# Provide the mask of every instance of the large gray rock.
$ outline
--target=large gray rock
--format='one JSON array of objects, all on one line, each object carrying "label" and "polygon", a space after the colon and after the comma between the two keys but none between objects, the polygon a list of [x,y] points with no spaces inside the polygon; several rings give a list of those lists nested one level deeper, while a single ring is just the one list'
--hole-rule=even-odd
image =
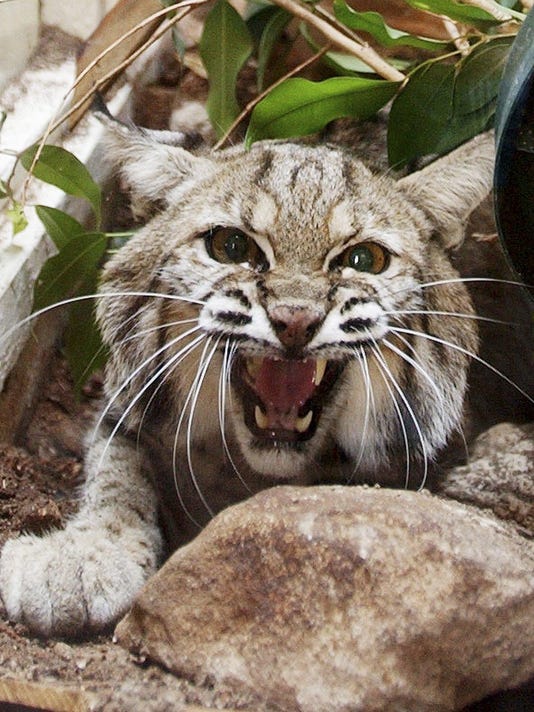
[{"label": "large gray rock", "polygon": [[426,494],[373,488],[328,486],[310,488],[278,487],[222,512],[192,543],[177,552],[146,586],[116,632],[119,643],[190,679],[214,686],[218,705],[251,709],[312,712],[365,711],[409,712],[455,710],[492,692],[520,684],[534,674],[534,542],[518,534],[513,527],[471,507]]}]

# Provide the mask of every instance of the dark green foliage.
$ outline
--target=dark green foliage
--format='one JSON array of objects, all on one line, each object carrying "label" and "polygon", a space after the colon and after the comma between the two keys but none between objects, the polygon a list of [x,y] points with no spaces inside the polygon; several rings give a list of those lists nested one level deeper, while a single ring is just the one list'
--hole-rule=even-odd
[{"label": "dark green foliage", "polygon": [[456,63],[430,61],[418,67],[393,103],[389,119],[388,142],[389,161],[393,167],[402,167],[410,160],[431,154],[441,154],[447,152],[490,126],[494,115],[499,84],[511,41],[503,38],[484,43],[476,48],[464,59]]}]

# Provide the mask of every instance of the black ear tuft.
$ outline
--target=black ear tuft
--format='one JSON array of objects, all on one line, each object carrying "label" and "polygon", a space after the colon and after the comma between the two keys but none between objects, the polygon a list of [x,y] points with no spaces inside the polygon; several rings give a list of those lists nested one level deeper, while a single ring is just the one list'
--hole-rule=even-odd
[{"label": "black ear tuft", "polygon": [[99,92],[95,92],[91,105],[90,109],[93,113],[97,114],[99,113],[105,115],[109,119],[115,120],[110,112],[108,107],[104,100],[103,95]]}]

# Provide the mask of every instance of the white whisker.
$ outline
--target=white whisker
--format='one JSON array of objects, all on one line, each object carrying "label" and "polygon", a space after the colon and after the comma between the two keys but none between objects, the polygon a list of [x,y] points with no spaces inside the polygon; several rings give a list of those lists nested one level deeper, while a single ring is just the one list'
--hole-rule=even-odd
[{"label": "white whisker", "polygon": [[[141,363],[128,377],[114,393],[103,410],[95,427],[92,438],[91,443],[93,443],[97,433],[103,421],[120,395],[128,386],[141,372],[148,364],[167,350],[171,348],[184,338],[198,331],[201,328],[197,326],[190,329],[176,337],[169,342],[165,344]],[[122,417],[121,421],[137,401],[134,399],[125,413]],[[150,385],[154,379],[150,379]],[[160,374],[160,370],[156,375]]]},{"label": "white whisker", "polygon": [[198,323],[198,318],[189,318],[165,323],[139,331],[128,336],[123,339],[120,343],[123,344],[136,339],[164,329],[167,329],[171,327],[183,325],[193,323]]},{"label": "white whisker", "polygon": [[385,385],[392,400],[402,432],[405,451],[406,470],[405,479],[405,490],[409,487],[411,467],[410,446],[409,440],[402,412],[397,399],[390,384],[391,379],[396,386],[396,382],[388,368],[387,370],[384,370],[385,363],[383,359],[379,359],[379,350],[376,344],[372,347],[373,352],[380,374]]},{"label": "white whisker", "polygon": [[[396,337],[413,353],[415,359],[421,364],[421,360],[415,348],[402,334],[396,333]],[[460,423],[456,425],[457,431],[461,438],[465,454],[466,460],[469,456],[469,449],[467,441],[464,430]]]},{"label": "white whisker", "polygon": [[413,292],[431,287],[448,285],[453,284],[476,283],[494,283],[520,287],[528,289],[534,289],[534,285],[528,285],[520,281],[507,280],[495,278],[475,277],[458,277],[428,282],[392,291],[387,286],[377,291],[378,295],[386,290],[390,295],[395,295],[407,292]]},{"label": "white whisker", "polygon": [[151,395],[145,407],[141,416],[138,428],[137,444],[139,445],[143,423],[148,412],[153,402],[169,377],[173,374],[175,370],[190,353],[201,343],[202,339],[201,337],[197,337],[193,342],[183,347],[180,352],[181,358],[168,369]]},{"label": "white whisker", "polygon": [[[97,469],[99,470],[109,447],[113,439],[128,415],[142,396],[160,376],[176,364],[181,362],[193,348],[205,338],[202,333],[161,366],[144,385],[143,387],[130,402],[115,425],[110,435],[102,452]],[[111,402],[107,405],[103,415],[99,419],[95,431],[97,431],[110,408],[113,401],[118,394],[117,392]],[[158,351],[162,352],[165,348],[169,348],[180,339],[177,338]],[[154,354],[151,358],[144,362],[143,367],[158,354]],[[124,389],[127,385],[123,384],[119,390]],[[127,381],[131,380],[132,376],[130,376]],[[141,366],[136,371],[140,370]]]},{"label": "white whisker", "polygon": [[438,388],[435,382],[429,375],[425,369],[407,354],[393,344],[384,337],[381,342],[394,353],[411,365],[419,373],[424,377],[433,389],[444,408],[443,394]]},{"label": "white whisker", "polygon": [[359,356],[358,360],[362,374],[363,381],[365,385],[366,393],[366,397],[364,421],[357,460],[350,476],[347,481],[347,485],[351,483],[357,472],[363,458],[367,433],[368,429],[370,412],[372,402],[373,413],[376,420],[376,414],[373,389],[367,361],[367,357],[364,349],[361,345],[359,348]]},{"label": "white whisker", "polygon": [[401,398],[411,418],[418,435],[421,445],[423,455],[424,467],[422,482],[419,488],[420,490],[424,488],[428,474],[428,453],[422,431],[414,411],[403,391],[391,371],[384,358],[377,347],[373,348],[373,352],[378,363],[382,366],[389,378],[393,386]]},{"label": "white whisker", "polygon": [[447,316],[462,318],[508,326],[521,326],[521,324],[516,322],[511,322],[478,315],[447,311],[429,310],[423,310],[416,309],[412,310],[399,310],[385,311],[384,314],[389,316],[410,315],[424,315]]},{"label": "white whisker", "polygon": [[107,292],[88,294],[61,300],[38,310],[32,313],[18,322],[0,336],[0,341],[8,338],[19,329],[23,327],[30,322],[53,309],[72,304],[87,300],[106,298],[137,297],[151,297],[195,304],[203,306],[206,302],[186,297],[159,293],[155,292],[131,291],[119,291],[115,292]]},{"label": "white whisker", "polygon": [[[195,411],[197,405],[199,394],[201,389],[209,366],[213,358],[223,336],[219,336],[208,355],[203,352],[200,362],[200,367],[195,380],[193,396],[190,405],[187,431],[186,436],[186,452],[189,471],[195,489],[202,503],[211,517],[216,515],[207,502],[198,484],[194,471],[191,446],[192,442],[192,429]],[[206,346],[211,342],[211,337],[207,342]]]},{"label": "white whisker", "polygon": [[[175,432],[172,457],[173,473],[175,488],[181,504],[184,508],[183,499],[180,493],[180,485],[177,465],[178,457],[178,444],[180,432],[194,391],[201,375],[207,351],[214,337],[203,334],[206,341],[197,366],[197,371],[186,398],[185,398]],[[199,496],[210,516],[213,516],[211,509],[207,503],[198,488],[198,484],[193,474],[192,481],[194,486]],[[189,518],[199,529],[203,526],[197,522],[189,513]]]},{"label": "white whisker", "polygon": [[424,338],[455,350],[473,359],[482,364],[509,384],[528,400],[534,404],[534,399],[514,382],[498,369],[493,366],[475,353],[456,344],[427,333],[401,327],[396,327],[390,326],[391,331],[395,333],[405,333]]},{"label": "white whisker", "polygon": [[230,381],[231,365],[237,347],[235,343],[227,341],[225,345],[223,360],[223,366],[220,373],[219,383],[218,398],[219,424],[224,451],[233,469],[240,481],[248,492],[252,495],[252,491],[241,474],[234,460],[228,445],[226,434],[226,405],[227,387]]}]

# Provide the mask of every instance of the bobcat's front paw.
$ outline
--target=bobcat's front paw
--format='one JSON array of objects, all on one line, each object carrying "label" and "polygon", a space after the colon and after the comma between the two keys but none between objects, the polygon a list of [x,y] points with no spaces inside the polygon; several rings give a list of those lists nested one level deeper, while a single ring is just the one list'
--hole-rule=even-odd
[{"label": "bobcat's front paw", "polygon": [[128,608],[133,598],[151,571],[134,561],[120,544],[112,541],[101,532],[93,530],[67,530],[54,532],[42,538],[27,535],[5,543],[0,560],[0,592],[10,619],[26,624],[33,632],[43,635],[78,635],[83,632],[101,630],[117,620]]}]

